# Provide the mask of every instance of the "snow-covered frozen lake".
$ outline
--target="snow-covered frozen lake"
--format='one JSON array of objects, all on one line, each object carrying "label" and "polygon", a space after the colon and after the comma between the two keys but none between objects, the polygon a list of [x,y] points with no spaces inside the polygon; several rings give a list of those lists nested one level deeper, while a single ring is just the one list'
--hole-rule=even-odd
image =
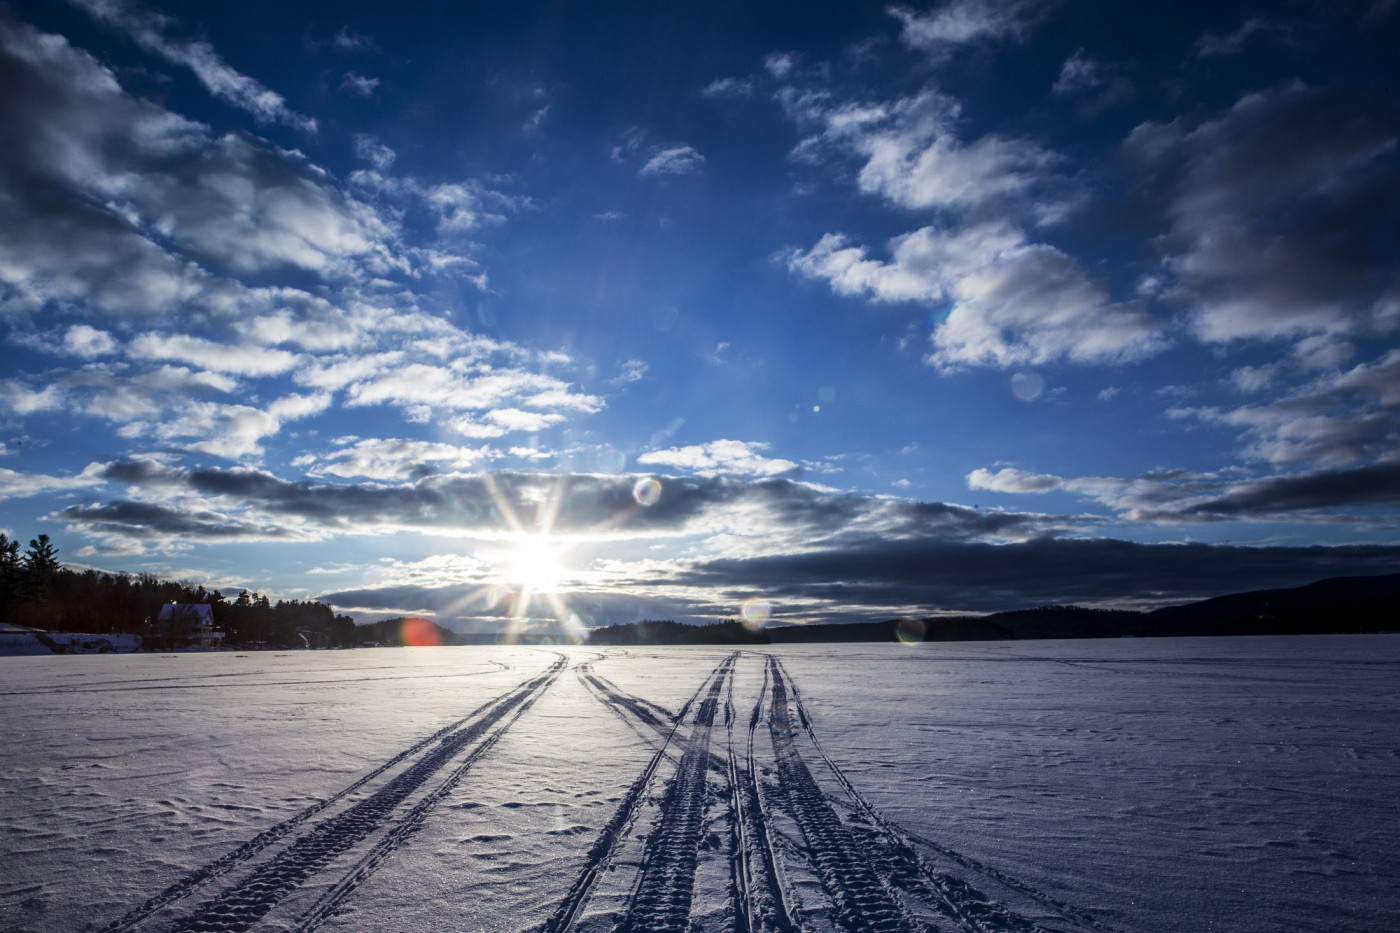
[{"label": "snow-covered frozen lake", "polygon": [[1400,635],[892,645],[803,645],[770,649],[469,647],[286,653],[0,657],[0,928],[7,930],[793,930],[1400,930]]}]

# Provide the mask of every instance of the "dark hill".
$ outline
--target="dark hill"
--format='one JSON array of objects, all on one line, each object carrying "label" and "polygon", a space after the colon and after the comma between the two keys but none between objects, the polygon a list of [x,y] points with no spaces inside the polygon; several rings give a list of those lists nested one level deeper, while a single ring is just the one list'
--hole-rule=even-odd
[{"label": "dark hill", "polygon": [[1265,590],[1229,595],[1182,606],[1166,607],[1147,614],[1153,634],[1170,635],[1357,633],[1400,630],[1400,573],[1380,576],[1331,578],[1298,588]]}]

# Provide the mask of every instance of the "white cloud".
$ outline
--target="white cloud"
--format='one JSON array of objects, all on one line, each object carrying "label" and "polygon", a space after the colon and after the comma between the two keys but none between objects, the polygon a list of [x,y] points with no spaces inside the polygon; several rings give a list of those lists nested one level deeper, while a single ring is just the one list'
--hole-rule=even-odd
[{"label": "white cloud", "polygon": [[329,406],[331,399],[328,394],[308,396],[291,395],[277,399],[264,410],[242,404],[223,404],[211,402],[190,402],[182,405],[174,417],[156,424],[142,425],[143,433],[152,434],[163,441],[179,443],[187,450],[236,460],[259,457],[263,452],[262,439],[277,433],[285,422],[306,417],[324,410]]},{"label": "white cloud", "polygon": [[439,215],[438,227],[439,231],[453,231],[462,232],[471,230],[479,225],[483,218],[478,195],[471,187],[460,183],[446,183],[433,186],[426,191],[425,200]]},{"label": "white cloud", "polygon": [[63,477],[43,474],[23,473],[0,467],[0,501],[17,498],[25,498],[40,495],[64,492],[100,485],[106,481],[96,475],[92,466],[75,476]]},{"label": "white cloud", "polygon": [[1301,366],[1311,369],[1328,369],[1338,366],[1356,354],[1358,349],[1355,344],[1335,339],[1329,335],[1317,335],[1299,340],[1293,351],[1293,357]]},{"label": "white cloud", "polygon": [[611,381],[615,384],[628,384],[642,380],[646,375],[649,369],[648,364],[640,360],[633,359],[622,362],[619,368],[619,374]]},{"label": "white cloud", "polygon": [[0,68],[7,83],[27,88],[24,94],[0,95],[0,117],[10,129],[12,142],[0,155],[0,194],[6,198],[7,223],[0,227],[0,280],[9,285],[7,303],[12,311],[32,313],[55,301],[85,305],[105,316],[149,318],[195,309],[200,315],[236,316],[264,300],[262,293],[209,273],[264,273],[293,268],[347,280],[406,267],[395,254],[394,233],[369,207],[328,188],[324,175],[296,154],[283,152],[245,135],[214,136],[208,128],[124,93],[108,70],[58,36],[46,35],[6,17],[0,21]]},{"label": "white cloud", "polygon": [[1235,388],[1241,392],[1252,393],[1260,392],[1271,387],[1278,375],[1277,366],[1272,365],[1248,366],[1240,367],[1233,371],[1230,378]]},{"label": "white cloud", "polygon": [[206,370],[254,377],[275,375],[287,372],[296,367],[301,358],[296,354],[263,346],[239,346],[223,344],[192,336],[146,334],[135,338],[128,344],[127,355],[133,359],[179,361]]},{"label": "white cloud", "polygon": [[381,82],[379,78],[369,77],[352,71],[346,73],[343,77],[340,85],[341,89],[358,96],[367,97],[372,97]]},{"label": "white cloud", "polygon": [[342,26],[335,34],[331,41],[334,47],[342,51],[350,52],[371,51],[378,51],[379,47],[377,43],[372,37],[352,32],[348,26]]},{"label": "white cloud", "polygon": [[166,34],[177,22],[172,18],[120,0],[69,0],[100,21],[127,34],[143,48],[172,62],[189,68],[212,95],[253,115],[258,121],[282,123],[309,132],[316,131],[316,120],[290,110],[283,97],[229,66],[208,41],[173,39]]},{"label": "white cloud", "polygon": [[369,162],[379,172],[387,171],[392,165],[396,158],[396,152],[371,135],[361,133],[354,136],[355,150],[356,156]]},{"label": "white cloud", "polygon": [[727,77],[714,80],[703,88],[700,93],[705,97],[714,98],[748,98],[754,93],[753,81],[731,77]]},{"label": "white cloud", "polygon": [[209,372],[197,372],[184,367],[164,365],[151,369],[138,369],[126,364],[90,365],[62,376],[62,383],[69,394],[80,400],[80,410],[90,415],[104,418],[118,424],[155,419],[168,409],[181,406],[188,400],[230,393],[238,387],[237,381],[226,375]]},{"label": "white cloud", "polygon": [[513,408],[505,408],[488,411],[485,416],[487,420],[509,432],[519,431],[526,432],[536,432],[564,421],[565,416],[556,412],[530,412]]},{"label": "white cloud", "polygon": [[673,175],[687,175],[700,171],[705,161],[704,156],[692,147],[686,144],[655,149],[639,170],[639,175],[643,177],[653,177]]},{"label": "white cloud", "polygon": [[965,146],[948,134],[930,138],[922,134],[897,132],[875,133],[861,138],[855,145],[869,157],[858,178],[861,189],[868,193],[881,194],[897,205],[913,208],[971,206],[994,198],[1014,195],[1026,191],[1055,160],[1049,153],[1025,141],[985,136]]},{"label": "white cloud", "polygon": [[1379,359],[1354,366],[1349,370],[1324,372],[1318,378],[1262,404],[1228,408],[1213,406],[1173,409],[1169,414],[1178,418],[1189,418],[1240,432],[1246,443],[1243,456],[1281,466],[1305,465],[1312,467],[1339,468],[1400,458],[1400,350],[1394,350]]},{"label": "white cloud", "polygon": [[1043,0],[951,0],[935,9],[921,12],[905,7],[893,7],[888,11],[902,23],[901,40],[910,47],[939,54],[947,54],[956,47],[1002,39],[1023,39],[1033,25],[1051,10],[1056,3]]},{"label": "white cloud", "polygon": [[848,246],[842,237],[828,234],[806,253],[794,252],[788,256],[788,268],[813,278],[826,279],[839,294],[866,295],[877,301],[916,301],[948,304],[948,311],[935,329],[930,362],[937,366],[1037,364],[1060,358],[1084,362],[1114,362],[1148,355],[1163,346],[1162,326],[1135,304],[1111,304],[1102,286],[1089,280],[1068,256],[1048,244],[1027,243],[1022,233],[1008,224],[993,222],[952,231],[927,227],[891,241],[892,262],[869,259],[864,248]]},{"label": "white cloud", "polygon": [[87,359],[91,359],[111,353],[117,348],[117,343],[110,333],[85,325],[71,325],[65,333],[62,346],[67,353]]},{"label": "white cloud", "polygon": [[1034,474],[1013,468],[1003,468],[995,472],[982,468],[978,468],[969,473],[966,478],[969,489],[1006,493],[1037,493],[1051,491],[1062,487],[1065,482],[1064,478],[1051,474]]},{"label": "white cloud", "polygon": [[763,61],[765,70],[773,77],[782,80],[787,78],[792,72],[796,65],[796,58],[794,54],[773,52],[766,55]]},{"label": "white cloud", "polygon": [[[469,360],[459,360],[447,366],[418,363],[385,366],[386,360],[377,360],[368,365],[348,360],[342,373],[352,379],[347,388],[346,404],[352,406],[390,404],[402,407],[420,406],[450,414],[501,412],[499,420],[492,420],[484,431],[472,429],[474,417],[453,422],[456,429],[471,437],[499,436],[502,430],[536,430],[562,419],[561,412],[594,413],[603,406],[602,398],[573,391],[569,383],[552,376],[515,369],[474,368]],[[324,372],[307,379],[308,384],[332,387]],[[360,379],[351,375],[356,368],[365,373]],[[513,411],[521,406],[537,410],[533,412]]]},{"label": "white cloud", "polygon": [[1099,63],[1084,54],[1082,47],[1063,63],[1059,75],[1052,88],[1054,93],[1061,96],[1074,94],[1097,87],[1103,82],[1102,67]]},{"label": "white cloud", "polygon": [[[962,108],[957,101],[935,89],[927,88],[916,94],[886,103],[836,103],[826,94],[794,93],[779,96],[791,116],[801,122],[815,122],[822,126],[820,137],[810,137],[798,149],[811,156],[822,146],[832,146],[865,159],[857,179],[864,193],[882,196],[897,206],[908,208],[969,208],[995,201],[1005,210],[1024,210],[1046,216],[1064,213],[1055,189],[1062,185],[1052,172],[1060,157],[1027,140],[985,135],[967,144],[956,134]],[[1034,208],[1022,203],[1033,190],[1036,194]]]},{"label": "white cloud", "polygon": [[648,452],[637,457],[637,463],[649,466],[668,466],[702,476],[729,475],[764,476],[778,476],[798,471],[799,465],[790,460],[766,457],[760,452],[770,448],[768,443],[728,440],[716,440],[708,443]]},{"label": "white cloud", "polygon": [[23,416],[39,412],[56,410],[64,406],[65,400],[59,385],[49,384],[40,389],[36,389],[17,379],[12,378],[0,381],[0,406],[13,414]]},{"label": "white cloud", "polygon": [[310,475],[328,474],[343,477],[359,477],[383,481],[400,481],[415,480],[434,473],[469,470],[483,461],[500,457],[500,452],[489,447],[472,448],[440,443],[397,438],[383,439],[357,439],[351,444],[323,455],[310,457]]}]

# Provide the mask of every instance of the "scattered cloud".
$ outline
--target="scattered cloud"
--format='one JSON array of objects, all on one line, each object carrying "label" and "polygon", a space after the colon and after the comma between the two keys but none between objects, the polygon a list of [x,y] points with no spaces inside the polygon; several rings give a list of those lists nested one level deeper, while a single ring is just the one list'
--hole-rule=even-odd
[{"label": "scattered cloud", "polygon": [[967,474],[968,489],[1015,495],[1060,492],[1077,495],[1113,509],[1121,521],[1178,524],[1230,521],[1367,524],[1358,514],[1373,507],[1400,505],[1400,462],[1392,461],[1363,466],[1313,470],[1308,472],[1252,478],[1233,473],[1196,473],[1178,470],[1158,470],[1130,479],[1111,477],[1068,477],[1032,473],[1008,466],[994,471],[980,468]]},{"label": "scattered cloud", "polygon": [[63,337],[63,349],[66,353],[87,359],[92,359],[112,353],[117,349],[117,343],[110,333],[82,324],[70,325]]},{"label": "scattered cloud", "polygon": [[1080,101],[1080,113],[1085,116],[1091,116],[1130,99],[1133,95],[1133,86],[1124,73],[1123,66],[1099,61],[1086,55],[1082,47],[1063,63],[1058,77],[1052,86],[1052,93],[1058,97],[1075,98]]},{"label": "scattered cloud", "polygon": [[797,57],[791,53],[773,52],[765,56],[763,62],[765,71],[771,76],[779,80],[784,80],[792,74],[797,64]]},{"label": "scattered cloud", "polygon": [[335,34],[332,40],[332,45],[339,50],[347,52],[380,51],[377,43],[372,37],[353,32],[348,26],[342,26]]},{"label": "scattered cloud", "polygon": [[708,98],[747,98],[752,96],[756,89],[753,81],[734,77],[725,77],[713,81],[700,90],[701,95]]},{"label": "scattered cloud", "polygon": [[202,338],[185,335],[144,334],[133,339],[126,348],[127,357],[140,360],[166,360],[184,363],[203,370],[249,376],[268,376],[288,372],[297,366],[302,359],[298,354],[257,345],[236,346],[221,344]]},{"label": "scattered cloud", "polygon": [[1296,83],[1242,96],[1224,116],[1203,121],[1183,117],[1169,124],[1143,123],[1127,138],[1126,152],[1165,184],[1165,210],[1169,222],[1164,267],[1176,280],[1169,295],[1190,307],[1194,332],[1206,342],[1395,329],[1400,323],[1390,312],[1397,285],[1393,253],[1369,234],[1396,221],[1400,194],[1400,111],[1341,90],[1319,90]]},{"label": "scattered cloud", "polygon": [[309,476],[327,475],[350,478],[358,477],[389,482],[413,481],[442,472],[459,472],[471,469],[483,461],[497,458],[501,453],[489,447],[464,447],[443,443],[396,438],[384,439],[377,438],[356,440],[322,455],[309,456]]},{"label": "scattered cloud", "polygon": [[1190,418],[1239,432],[1247,442],[1243,456],[1287,468],[1302,465],[1334,467],[1395,460],[1400,454],[1400,372],[1400,350],[1392,350],[1379,359],[1357,365],[1346,371],[1330,370],[1266,402],[1231,409],[1216,405],[1174,409],[1169,413],[1178,418]]},{"label": "scattered cloud", "polygon": [[649,370],[648,364],[640,360],[632,359],[620,363],[618,375],[611,381],[615,384],[624,385],[640,381],[645,378]]},{"label": "scattered cloud", "polygon": [[958,47],[1000,40],[1023,40],[1033,26],[1052,11],[1055,3],[1036,0],[951,0],[934,9],[922,12],[906,7],[892,7],[889,11],[902,25],[901,40],[910,47],[945,57]]},{"label": "scattered cloud", "polygon": [[1251,41],[1257,39],[1269,39],[1282,44],[1296,43],[1292,29],[1283,24],[1272,22],[1261,17],[1251,17],[1245,21],[1234,31],[1225,35],[1210,33],[1203,35],[1195,44],[1193,53],[1197,59],[1223,58],[1241,54]]},{"label": "scattered cloud", "polygon": [[68,492],[98,485],[105,481],[97,473],[97,468],[91,467],[82,473],[72,476],[58,476],[19,472],[0,467],[0,501],[18,498],[24,498],[59,492]]},{"label": "scattered cloud", "polygon": [[637,464],[649,466],[668,466],[702,476],[735,475],[760,476],[778,476],[799,471],[799,465],[786,459],[765,457],[761,452],[771,446],[765,443],[719,440],[701,444],[648,452],[637,456]]},{"label": "scattered cloud", "polygon": [[1046,244],[1027,242],[1021,232],[1006,223],[989,223],[953,231],[927,227],[891,240],[892,261],[870,259],[865,248],[849,245],[842,236],[827,234],[808,252],[795,251],[786,258],[790,269],[808,277],[826,279],[839,294],[867,296],[877,301],[918,301],[948,308],[934,331],[929,362],[942,368],[970,365],[1012,366],[1064,359],[1092,363],[1116,362],[1150,355],[1166,343],[1162,324],[1135,303],[1111,303],[1103,286],[1087,278],[1068,255]]},{"label": "scattered cloud", "polygon": [[355,95],[368,98],[373,96],[381,82],[379,78],[369,77],[352,71],[346,73],[343,77],[340,85],[340,89]]},{"label": "scattered cloud", "polygon": [[360,133],[355,135],[354,140],[356,156],[368,162],[379,172],[385,172],[392,166],[396,158],[396,154],[393,149],[384,144],[372,135]]},{"label": "scattered cloud", "polygon": [[665,147],[660,147],[654,150],[639,170],[639,175],[644,177],[675,176],[693,174],[701,170],[705,161],[704,156],[687,144]]},{"label": "scattered cloud", "polygon": [[148,10],[138,4],[121,0],[70,0],[106,26],[125,32],[144,49],[173,63],[189,68],[212,96],[251,114],[261,123],[281,123],[306,132],[314,132],[317,127],[316,121],[290,109],[282,96],[228,65],[208,41],[173,38],[167,34],[179,24],[174,18]]}]

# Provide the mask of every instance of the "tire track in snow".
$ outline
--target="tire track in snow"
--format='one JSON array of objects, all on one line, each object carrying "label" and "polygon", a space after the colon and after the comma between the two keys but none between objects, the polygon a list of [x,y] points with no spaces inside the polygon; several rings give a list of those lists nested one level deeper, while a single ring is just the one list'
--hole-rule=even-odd
[{"label": "tire track in snow", "polygon": [[321,812],[436,742],[440,742],[481,714],[499,700],[493,700],[486,703],[456,721],[445,726],[395,755],[338,792],[267,829],[219,858],[196,869],[131,911],[103,928],[103,933],[123,933],[134,928],[153,913],[188,896],[201,887],[254,857]]},{"label": "tire track in snow", "polygon": [[[549,919],[539,929],[540,933],[563,933],[572,927],[589,898],[595,884],[635,817],[647,789],[688,711],[708,684],[717,683],[725,666],[732,663],[732,656],[710,672],[676,715],[661,744],[641,773],[634,781],[585,857],[584,867],[566,895]],[[595,674],[593,685],[602,692],[600,699],[611,707],[618,705],[623,694]]]},{"label": "tire track in snow", "polygon": [[770,731],[780,791],[807,844],[807,855],[832,902],[835,922],[844,930],[874,933],[903,933],[917,928],[871,863],[869,857],[833,809],[812,776],[793,740],[793,727],[786,683],[776,659],[770,657],[768,662],[771,679]]},{"label": "tire track in snow", "polygon": [[[1037,924],[996,903],[970,884],[932,866],[918,851],[912,840],[916,840],[967,869],[1016,891],[1074,925],[1107,933],[1114,933],[1114,929],[1080,909],[1000,871],[933,841],[907,833],[886,818],[864,797],[824,750],[801,701],[799,688],[792,684],[792,699],[803,730],[829,770],[859,810],[880,833],[875,843],[884,851],[880,860],[889,867],[898,886],[903,889],[921,889],[942,903],[959,923],[980,933],[1041,930]],[[775,660],[776,668],[786,672],[780,661]]]},{"label": "tire track in snow", "polygon": [[[483,714],[464,728],[448,733],[427,753],[364,800],[323,821],[252,872],[247,878],[206,902],[170,928],[173,933],[236,933],[247,929],[310,878],[380,828],[409,796],[513,711],[532,702],[556,678],[566,662],[562,655],[548,670],[487,705]],[[443,796],[432,792],[406,813],[410,818],[417,814],[419,823]],[[471,756],[447,778],[454,785],[477,756]],[[389,835],[394,840],[375,862],[382,861],[408,834]]]}]

